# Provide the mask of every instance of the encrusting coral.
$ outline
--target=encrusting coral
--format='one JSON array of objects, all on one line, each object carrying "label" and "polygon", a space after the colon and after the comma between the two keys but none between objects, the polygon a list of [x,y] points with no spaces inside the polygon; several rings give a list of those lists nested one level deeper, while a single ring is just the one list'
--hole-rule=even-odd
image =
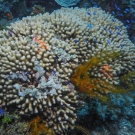
[{"label": "encrusting coral", "polygon": [[[83,69],[83,63],[86,67],[87,63],[88,63],[89,67],[83,70],[88,71],[89,75],[83,72],[85,77],[82,83],[78,84],[76,80],[72,79],[73,83],[78,86],[81,86],[83,91],[86,89],[83,88],[84,82],[91,81],[90,84],[93,84],[92,80],[87,79],[87,76],[94,78],[94,83],[101,83],[100,85],[108,84],[118,85],[120,81],[120,76],[122,76],[133,70],[135,62],[134,53],[134,44],[129,40],[126,29],[122,23],[109,14],[107,14],[99,8],[80,9],[78,8],[62,8],[50,14],[49,13],[39,14],[35,16],[29,16],[15,22],[0,32],[0,105],[4,108],[16,107],[20,115],[28,116],[41,114],[43,116],[45,128],[53,128],[54,132],[59,135],[65,134],[68,130],[73,129],[76,121],[76,107],[78,103],[78,96],[73,84],[70,83],[71,75],[77,72],[77,76],[81,77],[79,72]],[[109,92],[102,88],[103,89],[95,93],[89,93],[90,96],[97,97],[98,92],[103,94]],[[114,54],[118,52],[113,58],[111,54],[101,52],[111,52]],[[94,66],[89,65],[90,62],[95,62]],[[99,56],[95,58],[92,56]],[[100,79],[104,80],[103,83]],[[87,83],[85,88],[88,86]],[[97,87],[99,89],[98,84]]]}]

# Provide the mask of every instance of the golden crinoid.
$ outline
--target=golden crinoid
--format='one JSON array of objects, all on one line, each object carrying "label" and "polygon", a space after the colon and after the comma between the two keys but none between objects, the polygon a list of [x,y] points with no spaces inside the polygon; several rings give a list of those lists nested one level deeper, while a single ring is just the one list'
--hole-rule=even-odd
[{"label": "golden crinoid", "polygon": [[47,129],[49,128],[45,127],[41,120],[42,119],[38,116],[39,117],[36,117],[30,122],[28,128],[29,126],[30,131],[30,135],[39,135],[40,133],[44,133],[46,135],[55,135],[53,130],[51,129]]},{"label": "golden crinoid", "polygon": [[[98,66],[98,63],[105,59],[107,62],[109,59],[110,58],[114,58],[118,56],[119,54],[119,52],[114,52],[110,53],[110,52],[105,51],[100,54],[100,57],[97,56],[99,55],[96,55],[90,59],[85,63],[84,64],[77,67],[73,75],[71,76],[70,81],[78,88],[80,92],[84,92],[85,93],[91,97],[95,97],[101,99],[102,101],[106,101],[107,99],[107,94],[111,92],[116,93],[124,92],[125,91],[116,88],[112,85],[110,83],[98,78],[93,78],[89,76],[88,70],[94,68],[92,67]],[[103,55],[103,53],[105,54],[107,55]]]}]

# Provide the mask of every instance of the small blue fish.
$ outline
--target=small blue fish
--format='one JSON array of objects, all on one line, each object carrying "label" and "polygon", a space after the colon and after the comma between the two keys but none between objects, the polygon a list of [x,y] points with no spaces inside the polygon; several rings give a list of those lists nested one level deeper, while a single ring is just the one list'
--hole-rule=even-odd
[{"label": "small blue fish", "polygon": [[112,21],[114,22],[115,21],[113,17]]},{"label": "small blue fish", "polygon": [[107,38],[107,43],[110,44],[112,42],[108,39]]},{"label": "small blue fish", "polygon": [[116,12],[112,11],[112,15],[115,15],[115,13]]},{"label": "small blue fish", "polygon": [[124,11],[129,12],[130,11],[127,7]]},{"label": "small blue fish", "polygon": [[55,76],[56,72],[57,71],[52,70],[52,74],[54,74]]},{"label": "small blue fish", "polygon": [[92,28],[92,25],[89,23],[86,25],[90,28]]},{"label": "small blue fish", "polygon": [[87,12],[88,15],[91,16],[90,12]]},{"label": "small blue fish", "polygon": [[62,62],[63,63],[67,62],[63,59]]},{"label": "small blue fish", "polygon": [[123,14],[120,14],[119,12],[118,16],[123,17]]},{"label": "small blue fish", "polygon": [[109,30],[107,31],[111,34],[113,34],[111,30]]},{"label": "small blue fish", "polygon": [[94,7],[96,7],[97,9],[98,6],[96,2],[94,2]]},{"label": "small blue fish", "polygon": [[117,10],[121,10],[120,9],[115,3],[114,5]]},{"label": "small blue fish", "polygon": [[56,55],[53,59],[54,59],[55,62],[57,58],[57,57]]},{"label": "small blue fish", "polygon": [[95,43],[97,41],[95,37],[93,40]]},{"label": "small blue fish", "polygon": [[122,34],[118,31],[117,34],[120,35]]},{"label": "small blue fish", "polygon": [[125,25],[128,30],[130,28],[129,25]]},{"label": "small blue fish", "polygon": [[118,26],[116,26],[116,29],[120,30],[120,27]]},{"label": "small blue fish", "polygon": [[121,43],[120,45],[121,49],[123,46]]},{"label": "small blue fish", "polygon": [[135,41],[135,36],[133,38]]},{"label": "small blue fish", "polygon": [[0,108],[0,115],[4,115],[4,111]]},{"label": "small blue fish", "polygon": [[102,28],[105,30],[106,30],[106,27]]},{"label": "small blue fish", "polygon": [[79,42],[79,40],[75,39],[74,40],[75,43]]},{"label": "small blue fish", "polygon": [[130,21],[128,20],[125,21],[128,23],[130,23]]},{"label": "small blue fish", "polygon": [[87,38],[85,41],[84,39],[84,42],[88,42]]},{"label": "small blue fish", "polygon": [[135,20],[131,20],[132,23],[135,23]]},{"label": "small blue fish", "polygon": [[129,12],[125,11],[123,12],[126,14]]},{"label": "small blue fish", "polygon": [[25,72],[25,76],[26,75],[30,74],[29,70],[28,72]]},{"label": "small blue fish", "polygon": [[68,85],[71,83],[68,81],[64,82]]}]

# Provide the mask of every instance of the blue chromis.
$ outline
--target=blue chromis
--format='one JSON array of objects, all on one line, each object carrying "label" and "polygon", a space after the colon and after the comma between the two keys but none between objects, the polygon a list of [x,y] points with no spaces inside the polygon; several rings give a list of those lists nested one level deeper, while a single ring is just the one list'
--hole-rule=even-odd
[{"label": "blue chromis", "polygon": [[88,12],[86,13],[90,16],[91,15],[90,12]]},{"label": "blue chromis", "polygon": [[127,29],[130,28],[129,25],[125,25]]},{"label": "blue chromis", "polygon": [[123,45],[122,44],[119,45],[122,49]]},{"label": "blue chromis", "polygon": [[123,14],[119,13],[118,16],[123,17]]},{"label": "blue chromis", "polygon": [[74,40],[75,43],[79,42],[79,40],[75,39]]},{"label": "blue chromis", "polygon": [[111,30],[109,30],[107,31],[111,34],[113,34]]},{"label": "blue chromis", "polygon": [[107,38],[107,43],[110,44],[112,42],[108,39]]},{"label": "blue chromis", "polygon": [[0,115],[4,115],[4,111],[0,108]]},{"label": "blue chromis", "polygon": [[114,5],[117,10],[121,10],[120,9],[115,3]]},{"label": "blue chromis", "polygon": [[92,28],[92,25],[89,23],[86,25],[90,28]]},{"label": "blue chromis", "polygon": [[121,35],[120,31],[118,31],[117,34],[120,35]]}]

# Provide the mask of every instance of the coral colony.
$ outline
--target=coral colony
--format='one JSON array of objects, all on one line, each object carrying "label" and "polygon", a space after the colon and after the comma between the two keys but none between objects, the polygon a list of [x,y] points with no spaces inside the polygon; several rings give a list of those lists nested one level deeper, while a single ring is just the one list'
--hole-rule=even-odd
[{"label": "coral colony", "polygon": [[[135,63],[134,48],[134,44],[129,39],[126,28],[119,20],[115,19],[112,15],[107,13],[99,8],[90,8],[86,9],[82,8],[62,8],[50,14],[49,13],[39,14],[35,16],[29,16],[13,23],[5,29],[0,32],[0,105],[4,108],[16,107],[20,115],[29,117],[34,115],[38,116],[40,114],[41,118],[38,117],[33,120],[30,125],[43,121],[45,127],[53,129],[56,135],[64,135],[69,130],[74,128],[77,117],[77,106],[79,102],[79,92],[84,93],[90,97],[99,99],[106,102],[108,93],[122,93],[126,91],[124,89],[114,87],[120,85],[121,81],[121,77],[133,71]],[[47,130],[40,125],[38,125],[39,129],[36,129],[37,133],[40,128]]]}]

